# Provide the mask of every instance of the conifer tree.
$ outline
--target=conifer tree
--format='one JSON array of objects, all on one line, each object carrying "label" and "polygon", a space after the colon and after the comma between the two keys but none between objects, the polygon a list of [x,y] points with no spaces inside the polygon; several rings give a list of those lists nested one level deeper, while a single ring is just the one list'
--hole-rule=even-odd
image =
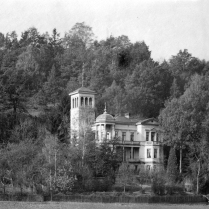
[{"label": "conifer tree", "polygon": [[175,148],[171,148],[169,155],[167,169],[167,177],[168,183],[175,183],[178,173],[177,166],[177,160],[175,150]]}]

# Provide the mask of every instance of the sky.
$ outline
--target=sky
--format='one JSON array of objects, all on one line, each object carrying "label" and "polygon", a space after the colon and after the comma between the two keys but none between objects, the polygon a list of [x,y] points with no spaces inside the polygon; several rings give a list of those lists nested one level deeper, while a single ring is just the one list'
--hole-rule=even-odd
[{"label": "sky", "polygon": [[40,33],[51,32],[55,27],[62,36],[72,28],[76,23],[83,22],[92,27],[94,33],[98,40],[105,39],[111,35],[115,37],[123,35],[128,36],[131,42],[144,41],[149,47],[152,53],[151,55],[154,60],[159,61],[170,59],[172,55],[176,55],[181,50],[186,49],[195,57],[209,61],[209,0],[5,0],[0,0],[0,32],[6,34],[7,32],[16,31],[19,35],[30,27],[36,27]]}]

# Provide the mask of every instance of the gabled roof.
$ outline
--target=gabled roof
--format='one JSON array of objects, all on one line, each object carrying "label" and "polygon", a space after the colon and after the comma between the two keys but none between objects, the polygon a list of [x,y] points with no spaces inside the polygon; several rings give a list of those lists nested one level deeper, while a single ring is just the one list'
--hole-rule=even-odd
[{"label": "gabled roof", "polygon": [[137,122],[137,125],[159,125],[158,120],[154,118],[150,118],[140,121]]},{"label": "gabled roof", "polygon": [[72,95],[80,93],[81,94],[91,94],[95,95],[96,93],[96,92],[85,87],[81,87],[76,90],[70,93],[69,95],[72,96]]},{"label": "gabled roof", "polygon": [[135,124],[143,119],[135,118],[128,118],[124,116],[119,116],[115,117],[115,123],[122,124],[130,124],[137,125]]}]

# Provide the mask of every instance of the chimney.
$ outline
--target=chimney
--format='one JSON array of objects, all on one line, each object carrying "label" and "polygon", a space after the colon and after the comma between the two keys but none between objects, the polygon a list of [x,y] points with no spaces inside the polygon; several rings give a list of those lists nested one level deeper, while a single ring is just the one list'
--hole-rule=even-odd
[{"label": "chimney", "polygon": [[130,118],[130,114],[129,113],[125,113],[125,117],[129,119]]}]

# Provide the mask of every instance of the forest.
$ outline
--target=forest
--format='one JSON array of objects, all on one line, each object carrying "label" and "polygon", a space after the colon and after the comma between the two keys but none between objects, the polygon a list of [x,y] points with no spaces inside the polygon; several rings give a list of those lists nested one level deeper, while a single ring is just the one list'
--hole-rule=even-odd
[{"label": "forest", "polygon": [[[122,114],[129,112],[132,117],[158,118],[163,131],[165,147],[173,146],[177,158],[177,165],[172,167],[165,161],[165,167],[170,169],[171,176],[175,176],[177,172],[179,177],[174,181],[179,181],[185,176],[190,175],[195,184],[197,193],[202,191],[208,186],[209,158],[209,62],[192,56],[186,49],[182,49],[168,60],[160,62],[153,60],[149,48],[144,41],[131,42],[128,37],[123,35],[118,37],[109,36],[104,40],[98,41],[91,27],[83,23],[76,23],[62,38],[56,28],[51,32],[42,34],[34,27],[29,28],[18,37],[15,31],[4,34],[0,33],[0,180],[5,193],[6,186],[10,184],[21,188],[30,187],[38,192],[43,192],[43,186],[54,191],[72,191],[97,190],[96,186],[101,188],[95,177],[101,176],[106,178],[105,186],[114,183],[118,165],[122,157],[116,154],[106,141],[98,148],[95,144],[93,135],[90,130],[83,141],[74,146],[70,137],[70,99],[68,94],[83,85],[92,90],[96,91],[96,115],[103,113],[105,103],[106,101],[108,113],[114,115]],[[112,140],[112,148],[118,140]],[[172,172],[173,167],[179,170]]]}]

